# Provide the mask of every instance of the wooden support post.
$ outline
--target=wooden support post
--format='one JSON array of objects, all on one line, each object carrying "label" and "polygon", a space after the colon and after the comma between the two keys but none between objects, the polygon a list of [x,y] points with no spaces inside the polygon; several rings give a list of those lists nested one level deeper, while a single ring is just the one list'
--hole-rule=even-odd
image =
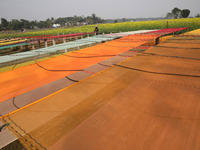
[{"label": "wooden support post", "polygon": [[40,48],[41,47],[40,40],[38,40],[38,48]]},{"label": "wooden support post", "polygon": [[28,50],[28,45],[25,45],[25,50]]},{"label": "wooden support post", "polygon": [[35,48],[34,43],[32,43],[32,48],[34,51]]},{"label": "wooden support post", "polygon": [[168,20],[167,23],[167,27],[165,28],[168,28]]},{"label": "wooden support post", "polygon": [[159,44],[159,37],[155,39],[155,45]]},{"label": "wooden support post", "polygon": [[63,39],[63,43],[66,43],[66,39],[64,37]]},{"label": "wooden support post", "polygon": [[48,47],[47,39],[44,40],[45,44],[45,48]]},{"label": "wooden support post", "polygon": [[53,46],[57,45],[56,44],[55,39],[51,40],[53,41]]}]

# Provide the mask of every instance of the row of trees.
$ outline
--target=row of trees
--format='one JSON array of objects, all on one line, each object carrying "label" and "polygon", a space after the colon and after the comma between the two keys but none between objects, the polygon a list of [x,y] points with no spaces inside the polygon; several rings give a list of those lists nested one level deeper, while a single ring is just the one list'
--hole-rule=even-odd
[{"label": "row of trees", "polygon": [[95,14],[91,14],[93,15],[85,17],[83,16],[79,16],[67,17],[54,19],[53,17],[46,19],[48,20],[42,21],[30,21],[23,19],[18,20],[16,19],[12,19],[11,21],[7,21],[5,18],[1,18],[1,22],[0,27],[1,30],[21,30],[22,28],[27,29],[44,28],[49,28],[53,27],[53,24],[59,24],[62,26],[75,26],[83,24],[91,24],[102,23],[106,21],[104,20],[99,17],[98,18]]},{"label": "row of trees", "polygon": [[[129,18],[129,19],[124,18],[120,19],[109,19],[105,20],[98,17],[94,14],[90,15],[92,16],[83,17],[85,16],[77,16],[60,18],[55,19],[52,17],[44,21],[30,21],[23,19],[18,20],[16,19],[12,19],[11,21],[7,21],[5,18],[1,18],[0,30],[4,30],[2,31],[9,30],[17,30],[26,29],[45,28],[52,28],[53,26],[53,24],[59,24],[62,26],[75,26],[87,24],[107,23],[113,22],[117,23],[118,22],[135,21],[154,20],[166,19],[164,18],[137,18],[133,19]],[[175,18],[173,19],[182,18],[187,18],[189,15],[191,10],[185,9],[182,10],[176,7],[171,11],[171,12],[166,15],[166,18],[171,18],[169,19]],[[196,17],[200,17],[200,13],[199,15],[198,13]]]},{"label": "row of trees", "polygon": [[199,18],[200,16],[200,14],[198,14],[197,13],[196,18]]},{"label": "row of trees", "polygon": [[171,12],[166,15],[166,18],[175,18],[173,19],[182,18],[187,18],[189,16],[190,12],[190,10],[188,9],[184,9],[182,10],[176,7],[171,11]]}]

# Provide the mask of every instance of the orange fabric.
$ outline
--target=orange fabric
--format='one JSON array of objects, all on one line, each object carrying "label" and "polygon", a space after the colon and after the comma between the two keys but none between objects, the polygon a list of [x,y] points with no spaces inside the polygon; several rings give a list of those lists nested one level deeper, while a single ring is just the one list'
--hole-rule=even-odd
[{"label": "orange fabric", "polygon": [[[27,66],[6,72],[0,74],[0,102],[24,93],[54,81],[71,74],[76,72],[74,71],[56,71],[56,72],[44,70],[44,69],[35,64]],[[77,54],[82,53],[89,56],[93,54],[97,55],[116,55],[147,42],[147,41],[160,36],[161,35],[145,35],[142,34],[138,35],[132,35],[128,36],[115,40],[101,44],[87,48],[79,50]],[[77,70],[86,68],[111,57],[111,56],[104,57],[84,58],[78,58],[63,56],[58,56],[58,57],[39,62],[39,64],[45,68],[52,70]],[[71,55],[75,55],[72,52]],[[84,54],[78,54],[81,56]]]}]

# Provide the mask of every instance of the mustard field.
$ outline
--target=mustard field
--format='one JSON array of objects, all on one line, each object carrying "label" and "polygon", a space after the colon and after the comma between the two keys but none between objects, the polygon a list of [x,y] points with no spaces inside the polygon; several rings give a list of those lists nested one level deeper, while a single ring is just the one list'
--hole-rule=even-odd
[{"label": "mustard field", "polygon": [[[200,28],[200,18],[185,18],[181,19],[171,19],[165,20],[151,21],[131,22],[116,23],[98,24],[98,28],[99,27],[101,33],[110,33],[132,31],[140,30],[159,29],[171,28],[186,27],[190,27],[190,31]],[[26,33],[16,32],[14,34],[12,33],[1,33],[0,35],[0,39],[6,38],[23,37],[33,36],[46,35],[57,35],[74,33],[89,32],[93,32],[94,30],[95,25],[85,25],[85,26],[66,28],[68,27],[41,30],[39,31],[30,31],[32,32],[27,31]]]}]

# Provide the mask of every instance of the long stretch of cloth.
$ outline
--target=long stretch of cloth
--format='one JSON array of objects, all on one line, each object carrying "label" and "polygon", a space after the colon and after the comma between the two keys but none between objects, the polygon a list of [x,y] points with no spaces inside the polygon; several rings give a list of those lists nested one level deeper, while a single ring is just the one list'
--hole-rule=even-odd
[{"label": "long stretch of cloth", "polygon": [[[187,150],[200,149],[200,145],[199,141],[200,135],[200,104],[199,100],[200,94],[200,84],[199,80],[200,76],[200,65],[199,44],[194,44],[189,42],[199,42],[200,39],[189,40],[185,39],[180,43],[181,36],[173,37],[173,44],[171,39],[121,63],[113,66],[105,71],[78,83],[72,86],[61,90],[40,100],[40,101],[24,108],[4,116],[5,123],[10,123],[11,129],[14,133],[18,133],[26,146],[32,146],[36,149],[62,150],[66,149],[73,150],[109,150],[113,149],[118,150],[124,149],[127,150],[138,149],[150,150],[148,149],[161,150],[176,150],[183,149]],[[119,43],[124,43],[121,41],[129,38],[126,37],[117,42],[112,41],[116,48]],[[74,53],[78,56],[82,56],[84,53]],[[111,43],[105,43],[111,47]],[[134,37],[129,39],[136,40]],[[126,43],[132,44],[130,41]]]},{"label": "long stretch of cloth", "polygon": [[[29,91],[46,84],[49,83],[76,72],[76,70],[81,70],[111,57],[110,55],[116,55],[133,48],[145,43],[160,36],[165,34],[164,29],[161,32],[158,30],[153,33],[148,34],[148,32],[143,34],[136,34],[122,37],[122,38],[87,48],[79,50],[80,53],[84,53],[90,55],[92,54],[97,55],[105,55],[105,57],[81,58],[61,56],[43,61],[39,63],[41,65],[34,64],[6,72],[0,74],[0,102],[5,100],[16,96]],[[177,28],[175,29],[171,29],[171,32],[179,31],[185,28]],[[170,29],[166,29],[166,33],[169,33]],[[47,71],[49,70],[62,70],[60,71]],[[46,68],[47,70],[43,69]]]}]

